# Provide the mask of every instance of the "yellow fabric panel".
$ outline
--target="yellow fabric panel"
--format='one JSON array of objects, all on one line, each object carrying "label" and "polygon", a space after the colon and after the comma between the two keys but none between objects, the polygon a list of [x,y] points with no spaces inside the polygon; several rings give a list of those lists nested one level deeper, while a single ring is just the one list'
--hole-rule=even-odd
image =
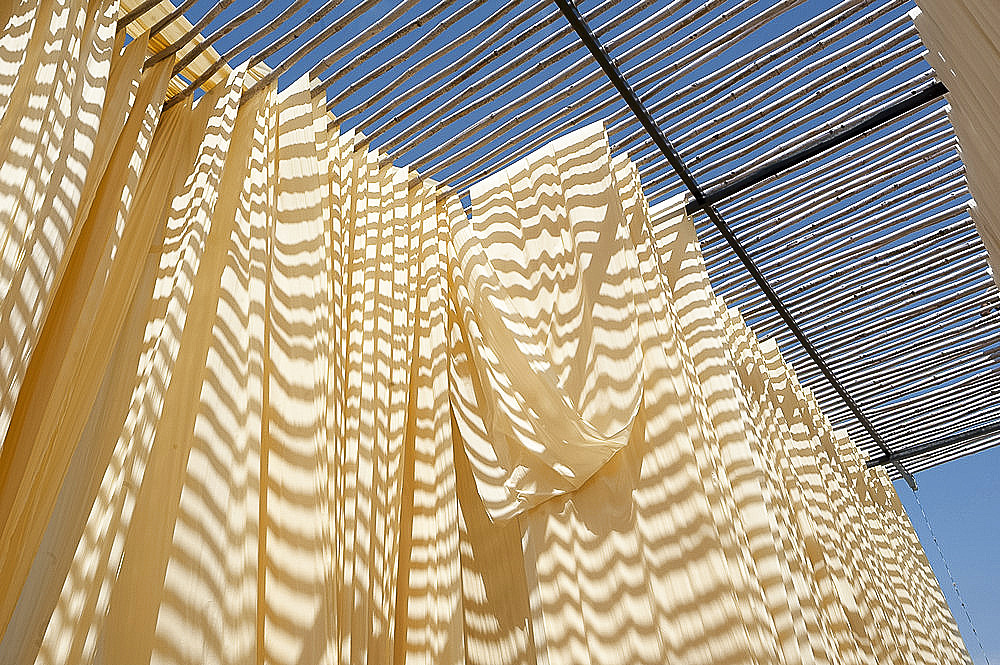
[{"label": "yellow fabric panel", "polygon": [[[240,86],[238,81],[201,101],[213,107],[213,119],[196,135],[183,120],[172,127],[195,140],[194,171],[172,161],[165,163],[156,186],[170,182],[171,169],[178,168],[181,185],[165,217],[162,253],[157,245],[147,265],[150,286],[138,308],[142,323],[131,335],[138,333],[138,356],[126,352],[125,384],[97,408],[112,410],[96,424],[95,439],[112,438],[112,452],[57,607],[49,626],[40,656],[46,662],[90,661],[97,649],[113,662],[130,648],[152,654],[158,594],[146,588],[144,577],[163,580],[171,530],[162,526],[177,514],[177,500],[168,506],[161,498],[178,491],[183,466],[182,439],[174,449],[170,444],[154,445],[154,441],[178,437],[192,413],[176,404],[185,400],[192,386],[170,380],[175,366],[187,369],[199,361],[195,350],[178,355],[176,350],[183,338],[187,307],[196,279],[218,181],[228,145]],[[89,598],[94,611],[90,619],[76,616],[75,604]],[[176,145],[180,137],[175,133],[163,139]],[[198,127],[197,112],[185,121]]]},{"label": "yellow fabric panel", "polygon": [[[534,634],[539,656],[550,662],[608,661],[613,662],[710,662],[753,654],[753,625],[748,625],[739,598],[743,589],[732,568],[738,564],[719,530],[703,481],[711,476],[710,459],[703,455],[705,430],[697,412],[669,292],[657,268],[643,205],[633,205],[626,213],[619,196],[617,217],[625,221],[626,259],[640,282],[634,296],[642,355],[642,406],[625,448],[573,493],[544,502],[518,518],[524,534],[524,554],[531,597]],[[574,137],[589,144],[590,161],[578,161],[581,172],[604,168],[611,179],[610,160],[603,129],[597,128]],[[663,537],[671,531],[696,534],[700,546],[692,548]],[[627,631],[608,629],[612,625],[629,626]],[[614,190],[631,185],[614,180]]]},{"label": "yellow fabric panel", "polygon": [[852,594],[860,616],[860,621],[870,651],[879,662],[892,662],[902,657],[894,647],[894,639],[889,619],[878,596],[878,581],[872,576],[870,565],[878,558],[874,552],[868,552],[872,560],[862,555],[868,548],[868,540],[858,528],[861,523],[846,491],[844,470],[841,466],[839,456],[836,452],[831,425],[818,411],[810,393],[800,386],[790,368],[786,367],[791,377],[791,383],[799,402],[799,411],[813,437],[813,455],[819,460],[823,483],[831,509],[832,525],[843,546],[837,550],[842,555],[846,576],[841,586],[845,593]]},{"label": "yellow fabric panel", "polygon": [[[471,355],[459,293],[452,285],[463,280],[454,249],[445,254],[449,281],[447,320],[449,376],[451,382],[449,420],[454,441],[455,484],[458,500],[463,632],[465,661],[472,664],[507,665],[536,662],[529,593],[521,544],[521,530],[516,520],[491,522],[488,497],[482,495],[479,479],[473,469],[474,449],[463,436],[463,428],[456,420],[469,412],[469,405],[460,402],[469,394],[455,386],[475,370],[462,367],[462,363],[469,363]],[[452,204],[453,214],[461,224],[464,214]]]},{"label": "yellow fabric panel", "polygon": [[[880,607],[886,614],[887,629],[883,629],[883,646],[889,652],[883,657],[889,662],[908,662],[908,655],[912,650],[912,636],[899,604],[888,601],[898,595],[891,585],[901,583],[897,571],[897,563],[894,559],[887,557],[886,540],[880,516],[872,510],[870,500],[864,491],[858,493],[859,483],[864,483],[863,460],[857,450],[843,444],[848,441],[844,432],[831,432],[832,447],[836,454],[834,459],[840,461],[842,473],[840,485],[846,505],[844,516],[854,523],[855,530],[859,533],[857,553],[869,568],[869,575],[866,581],[868,591],[873,591],[881,597]],[[818,409],[812,401],[813,412],[817,413]]]},{"label": "yellow fabric panel", "polygon": [[269,166],[274,189],[269,230],[270,259],[266,365],[265,464],[261,471],[266,511],[262,526],[266,547],[262,566],[264,598],[263,655],[265,662],[284,663],[303,658],[316,662],[333,662],[333,642],[331,597],[332,581],[324,561],[324,542],[329,540],[330,509],[328,500],[325,420],[328,364],[325,329],[328,324],[329,297],[324,238],[325,227],[312,122],[313,109],[307,79],[301,79],[277,96],[265,123],[276,131]]},{"label": "yellow fabric panel", "polygon": [[360,160],[365,154],[354,150],[353,135],[341,135],[338,142],[341,191],[343,206],[341,250],[344,271],[341,312],[343,317],[341,342],[339,346],[342,360],[344,381],[343,406],[340,427],[341,444],[337,460],[337,495],[341,497],[335,521],[339,545],[337,562],[340,573],[340,588],[353,592],[338,596],[337,623],[340,662],[350,662],[352,643],[352,626],[351,617],[354,602],[355,546],[356,520],[347,517],[356,514],[358,497],[358,468],[359,445],[356,441],[358,424],[357,413],[360,385],[360,327],[358,283],[363,277],[363,269],[355,258],[359,231],[355,223],[364,188],[358,181]]},{"label": "yellow fabric panel", "polygon": [[[39,659],[43,662],[72,662],[79,656],[96,615],[91,604],[101,588],[101,578],[109,573],[100,559],[111,543],[98,515],[109,506],[108,485],[102,478],[112,466],[121,469],[123,449],[114,457],[112,453],[125,418],[136,375],[163,235],[164,207],[173,194],[178,172],[183,178],[200,142],[185,144],[185,136],[190,136],[191,109],[182,104],[165,113],[154,135],[138,186],[135,204],[126,221],[128,243],[123,243],[122,262],[116,264],[115,280],[109,279],[108,298],[97,320],[108,322],[108,334],[94,330],[86,356],[93,365],[81,371],[78,397],[82,403],[71,417],[83,421],[67,421],[66,428],[83,428],[55,513],[59,517],[51,522],[46,537],[51,533],[73,563],[61,563],[58,569],[64,572],[48,583],[62,585],[63,591],[49,622],[52,636],[45,643]],[[73,525],[65,530],[52,528],[63,523]],[[88,512],[95,515],[87,529]],[[94,403],[88,417],[87,406]],[[103,484],[106,492],[98,493]]]},{"label": "yellow fabric panel", "polygon": [[740,404],[753,435],[750,440],[766,470],[767,492],[774,521],[772,534],[782,554],[781,574],[792,622],[791,626],[782,627],[780,634],[784,652],[794,654],[796,650],[792,641],[797,644],[798,658],[804,662],[829,662],[827,651],[827,638],[821,627],[820,611],[814,591],[806,545],[795,511],[794,500],[786,481],[789,472],[782,432],[773,416],[773,411],[767,399],[767,384],[755,338],[736,312],[726,310],[723,302],[718,308],[725,327],[742,397]]},{"label": "yellow fabric panel", "polygon": [[589,128],[572,133],[472,188],[473,212],[471,224],[461,220],[450,231],[465,284],[458,285],[459,310],[465,317],[471,365],[464,362],[455,367],[456,389],[464,391],[458,423],[469,449],[478,485],[493,519],[510,518],[550,497],[576,489],[627,442],[641,401],[640,356],[636,311],[630,305],[638,277],[626,261],[624,227],[607,160],[594,172],[566,168],[568,164],[594,163]]},{"label": "yellow fabric panel", "polygon": [[344,627],[351,635],[348,662],[364,662],[368,653],[372,607],[372,552],[378,537],[373,533],[374,494],[380,469],[376,465],[377,441],[377,374],[379,367],[376,349],[378,331],[375,293],[379,282],[379,239],[384,233],[380,204],[382,173],[378,165],[378,156],[364,151],[355,158],[357,197],[355,203],[356,214],[352,252],[352,309],[349,330],[353,338],[348,344],[349,353],[347,366],[349,391],[347,397],[348,423],[345,434],[345,445],[357,452],[353,460],[354,484],[353,535],[353,560],[346,564],[352,568],[352,587],[354,594]]},{"label": "yellow fabric panel", "polygon": [[[730,410],[719,404],[719,399],[725,399],[726,387],[715,384],[712,379],[720,373],[710,368],[711,352],[710,334],[696,323],[710,312],[699,314],[691,311],[712,301],[707,275],[701,272],[702,288],[700,293],[681,276],[682,267],[663,260],[662,251],[659,256],[651,259],[652,269],[663,275],[672,310],[671,320],[678,340],[677,351],[681,359],[685,378],[695,409],[701,440],[705,442],[695,449],[700,452],[703,481],[710,503],[717,507],[714,516],[726,557],[743,622],[748,631],[752,658],[758,661],[773,661],[776,657],[775,630],[766,609],[760,583],[755,578],[755,565],[748,546],[746,530],[740,515],[732,480],[738,472],[734,463],[727,456],[725,433]],[[630,183],[629,188],[636,193],[622,198],[636,201],[637,215],[643,214],[638,176],[633,165],[621,158],[621,181]],[[676,210],[683,204],[681,200],[666,202]],[[682,238],[675,238],[674,253],[684,249],[677,244]],[[682,216],[679,222],[690,227],[690,221]],[[689,244],[694,238],[693,228],[689,229]],[[716,363],[723,362],[723,356],[717,356]]]},{"label": "yellow fabric panel", "polygon": [[[163,408],[174,408],[184,422],[158,446],[173,458],[158,467],[158,472],[172,476],[169,492],[177,512],[165,518],[160,554],[166,561],[151,579],[146,596],[160,597],[152,636],[134,637],[133,651],[156,662],[249,662],[256,648],[257,537],[258,533],[260,428],[263,387],[263,312],[251,301],[251,293],[261,294],[265,228],[251,201],[250,155],[256,147],[260,98],[242,106],[233,124],[203,254],[199,259],[194,289],[175,367],[180,390]],[[208,506],[226,506],[225,514]],[[153,484],[155,494],[167,493]]]},{"label": "yellow fabric panel", "polygon": [[844,534],[837,529],[836,518],[827,494],[827,486],[823,481],[824,469],[823,458],[817,454],[816,434],[804,419],[800,402],[795,392],[795,382],[781,359],[774,343],[761,346],[773,384],[778,391],[779,408],[792,437],[792,443],[798,453],[794,459],[808,501],[818,507],[810,511],[818,543],[821,547],[822,562],[818,569],[823,572],[818,579],[828,621],[842,628],[838,644],[841,653],[847,653],[859,662],[866,662],[874,658],[872,640],[867,631],[873,621],[860,604],[857,592],[853,587],[854,575],[844,558],[844,549],[837,544],[843,541]]},{"label": "yellow fabric panel", "polygon": [[739,374],[744,386],[744,404],[750,409],[751,419],[758,434],[756,440],[761,447],[761,458],[768,469],[768,476],[775,501],[781,547],[785,553],[790,577],[789,601],[794,615],[800,617],[796,623],[796,636],[804,659],[818,658],[824,662],[827,658],[826,636],[819,630],[821,620],[819,606],[812,588],[809,554],[794,511],[793,498],[786,483],[790,468],[788,464],[781,430],[767,401],[767,386],[759,349],[756,345],[756,340],[737,314],[725,312],[728,317],[727,331],[732,341]]},{"label": "yellow fabric panel", "polygon": [[[6,323],[0,350],[0,439],[6,434],[24,375],[52,300],[53,292],[71,251],[76,210],[83,195],[84,184],[98,134],[113,49],[116,0],[39,0],[37,6],[21,5],[27,22],[21,27],[12,22],[2,41],[25,51],[19,64],[3,63],[10,91],[0,98],[3,112],[0,118],[0,230],[0,318]],[[15,31],[21,28],[31,32],[26,45]]]},{"label": "yellow fabric panel", "polygon": [[218,243],[207,244],[220,233],[212,221],[242,88],[242,72],[237,71],[219,92],[200,101],[214,107],[206,127],[192,171],[171,203],[165,226],[163,246],[145,338],[145,349],[124,428],[118,442],[132,459],[130,473],[121,479],[121,536],[125,543],[104,619],[102,652],[109,663],[157,652],[161,602],[171,596],[164,582],[171,559],[172,537],[182,508],[180,498],[184,485],[186,465],[193,443],[189,433],[195,424],[197,398],[202,378],[206,374],[205,355],[209,337],[203,329],[211,319],[211,282]]},{"label": "yellow fabric panel", "polygon": [[16,2],[8,2],[0,7],[0,25],[5,26],[0,35],[0,116],[5,115],[10,101],[10,97],[16,83],[23,64],[29,52],[28,48],[32,34],[40,0],[20,0]]},{"label": "yellow fabric panel", "polygon": [[439,210],[436,188],[421,186],[409,189],[410,220],[409,245],[401,255],[411,257],[407,282],[414,287],[412,357],[409,383],[411,396],[406,420],[402,472],[399,548],[399,574],[393,633],[394,661],[418,663],[461,662],[463,650],[462,629],[462,582],[460,578],[458,504],[447,395],[447,313],[445,300],[447,271],[441,246],[448,210]]},{"label": "yellow fabric panel", "polygon": [[[134,280],[134,257],[148,248],[149,232],[129,212],[141,179],[136,165],[146,162],[163,97],[169,65],[149,70],[135,90],[131,84],[122,85],[120,103],[130,114],[116,142],[112,136],[106,171],[98,175],[99,186],[94,187],[93,204],[81,209],[80,241],[69,261],[36,351],[50,362],[31,364],[0,458],[0,503],[3,507],[2,536],[5,542],[18,542],[29,548],[37,547],[101,378],[109,347],[108,340],[117,338],[117,322],[132,293],[128,283]],[[6,587],[20,589],[27,560],[14,564],[7,549],[0,564]],[[142,59],[131,58],[132,75],[139,77]],[[142,40],[135,42],[141,57]],[[20,572],[12,572],[13,565],[20,565]]]},{"label": "yellow fabric panel", "polygon": [[[802,388],[780,358],[773,344],[764,344],[756,349],[758,373],[762,367],[771,383],[773,411],[798,447],[811,441],[812,453],[799,456],[797,479],[808,479],[818,473],[824,478],[822,484],[811,484],[812,493],[828,493],[828,502],[817,501],[816,506],[830,505],[831,510],[809,509],[816,528],[824,529],[828,535],[818,544],[823,557],[812,560],[822,608],[839,656],[867,662],[873,651],[878,662],[924,662],[930,657],[958,663],[968,659],[963,647],[954,648],[947,627],[953,620],[927,620],[936,613],[922,603],[926,591],[913,583],[926,575],[917,556],[897,550],[900,542],[916,542],[898,532],[886,538],[880,525],[886,514],[880,505],[874,505],[859,484],[880,476],[880,470],[866,470],[858,452],[841,433],[833,432],[818,410],[810,393]],[[736,349],[752,349],[746,328],[730,311],[728,327]],[[925,616],[924,626],[900,622],[903,617]],[[830,548],[826,543],[853,543],[848,546]],[[872,631],[890,635],[884,643]],[[934,637],[927,631],[947,634],[945,639]],[[834,493],[841,488],[846,506]],[[899,569],[900,562],[905,562],[909,570]],[[857,512],[850,510],[850,502],[857,506]],[[891,636],[889,625],[899,632]],[[848,519],[853,513],[861,519]]]},{"label": "yellow fabric panel", "polygon": [[702,388],[713,429],[718,437],[720,467],[716,477],[727,484],[733,508],[733,521],[738,527],[739,549],[749,557],[745,564],[760,591],[758,612],[763,610],[767,618],[759,618],[765,650],[759,657],[786,662],[802,662],[803,654],[794,634],[795,624],[801,620],[789,595],[788,568],[775,517],[773,492],[751,419],[747,417],[740,384],[733,368],[733,362],[719,309],[710,285],[693,224],[689,217],[669,215],[678,203],[669,201],[651,214],[663,274],[667,277],[677,309],[680,325]]},{"label": "yellow fabric panel", "polygon": [[322,545],[322,563],[325,567],[325,577],[328,596],[325,600],[326,622],[326,640],[333,662],[339,660],[339,605],[341,593],[336,546],[341,518],[338,511],[339,491],[339,443],[342,439],[343,388],[341,376],[342,360],[342,291],[335,275],[341,274],[343,262],[343,247],[340,241],[342,216],[339,165],[341,157],[338,146],[339,132],[335,126],[331,127],[323,99],[316,97],[311,100],[312,106],[311,122],[317,156],[316,175],[318,180],[320,212],[319,216],[323,223],[324,265],[320,278],[324,281],[328,299],[327,320],[320,323],[326,333],[326,367],[319,370],[325,372],[326,394],[326,409],[322,415],[326,466],[324,475],[326,511]]}]

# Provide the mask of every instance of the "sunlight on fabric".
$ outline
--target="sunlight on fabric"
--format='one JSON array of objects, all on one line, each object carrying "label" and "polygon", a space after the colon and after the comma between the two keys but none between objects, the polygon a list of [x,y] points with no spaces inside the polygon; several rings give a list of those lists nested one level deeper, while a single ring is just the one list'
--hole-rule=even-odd
[{"label": "sunlight on fabric", "polygon": [[[568,133],[476,185],[469,217],[453,192],[388,161],[357,132],[342,132],[308,75],[281,89],[240,65],[197,101],[165,106],[174,58],[143,68],[150,39],[114,40],[115,3],[39,0],[16,8],[0,41],[3,101],[3,320],[0,479],[0,661],[15,663],[658,663],[968,663],[968,653],[886,472],[871,468],[844,432],[834,429],[770,340],[761,341],[712,291],[694,225],[677,196],[650,209],[634,162],[613,154],[601,122]],[[45,40],[75,46],[49,52]]]}]

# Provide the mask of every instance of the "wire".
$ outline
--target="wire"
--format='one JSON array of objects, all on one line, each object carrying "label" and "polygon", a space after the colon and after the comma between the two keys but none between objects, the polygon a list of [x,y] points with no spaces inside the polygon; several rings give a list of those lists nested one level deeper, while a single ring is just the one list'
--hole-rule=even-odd
[{"label": "wire", "polygon": [[991,665],[989,657],[979,635],[952,571],[920,500],[916,490],[912,489],[913,496],[919,508],[926,527],[932,539],[939,556],[944,565],[946,571],[952,586],[959,601],[969,625],[979,647],[983,654],[986,665]]}]

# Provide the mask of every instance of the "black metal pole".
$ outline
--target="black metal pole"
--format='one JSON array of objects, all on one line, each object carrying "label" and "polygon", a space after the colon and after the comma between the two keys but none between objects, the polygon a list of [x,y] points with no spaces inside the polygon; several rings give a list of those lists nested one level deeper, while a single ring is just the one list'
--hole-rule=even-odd
[{"label": "black metal pole", "polygon": [[[909,92],[900,100],[878,112],[862,118],[854,124],[814,144],[777,158],[729,184],[709,191],[705,198],[709,203],[714,204],[724,200],[822,153],[849,141],[885,123],[889,122],[945,95],[949,91],[942,82],[934,82],[920,89]],[[691,214],[701,209],[701,204],[692,200],[686,207],[687,212]]]},{"label": "black metal pole", "polygon": [[[751,275],[778,314],[819,369],[873,440],[888,457],[893,453],[860,408],[833,373],[821,355],[808,339],[778,295],[705,194],[668,139],[659,128],[654,119],[610,57],[580,13],[572,0],[554,0],[578,35],[661,152],[689,190],[694,200],[714,224]],[[916,484],[912,476],[897,462],[892,463],[912,489],[916,490]]]},{"label": "black metal pole", "polygon": [[962,431],[922,444],[902,449],[891,454],[868,460],[867,464],[868,468],[898,462],[958,444],[986,437],[1000,432],[1000,421],[990,423]]}]

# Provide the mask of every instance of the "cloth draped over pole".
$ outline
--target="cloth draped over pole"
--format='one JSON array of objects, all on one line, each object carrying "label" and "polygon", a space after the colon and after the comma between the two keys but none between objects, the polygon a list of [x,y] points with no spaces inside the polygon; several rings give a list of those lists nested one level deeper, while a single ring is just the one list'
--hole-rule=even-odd
[{"label": "cloth draped over pole", "polygon": [[950,90],[949,116],[962,145],[962,160],[968,167],[969,186],[976,200],[972,215],[989,255],[994,281],[1000,286],[1000,194],[993,176],[995,169],[994,157],[1000,149],[1000,124],[996,119],[996,92],[1000,87],[1000,10],[995,3],[984,0],[962,0],[946,3],[935,0],[920,0],[913,19],[928,50],[926,58]]},{"label": "cloth draped over pole", "polygon": [[261,74],[240,66],[200,99],[163,107],[174,59],[142,69],[149,39],[114,40],[114,1],[27,0],[16,7],[0,40],[3,219],[2,419],[0,423],[0,661],[22,663],[666,663],[967,663],[969,655],[885,471],[870,468],[844,432],[834,431],[772,342],[762,342],[712,293],[692,223],[680,198],[649,209],[633,162],[612,154],[601,123],[567,134],[475,187],[470,218],[454,193],[388,162],[358,133],[341,131],[308,75],[279,91],[273,82],[247,95]]}]

